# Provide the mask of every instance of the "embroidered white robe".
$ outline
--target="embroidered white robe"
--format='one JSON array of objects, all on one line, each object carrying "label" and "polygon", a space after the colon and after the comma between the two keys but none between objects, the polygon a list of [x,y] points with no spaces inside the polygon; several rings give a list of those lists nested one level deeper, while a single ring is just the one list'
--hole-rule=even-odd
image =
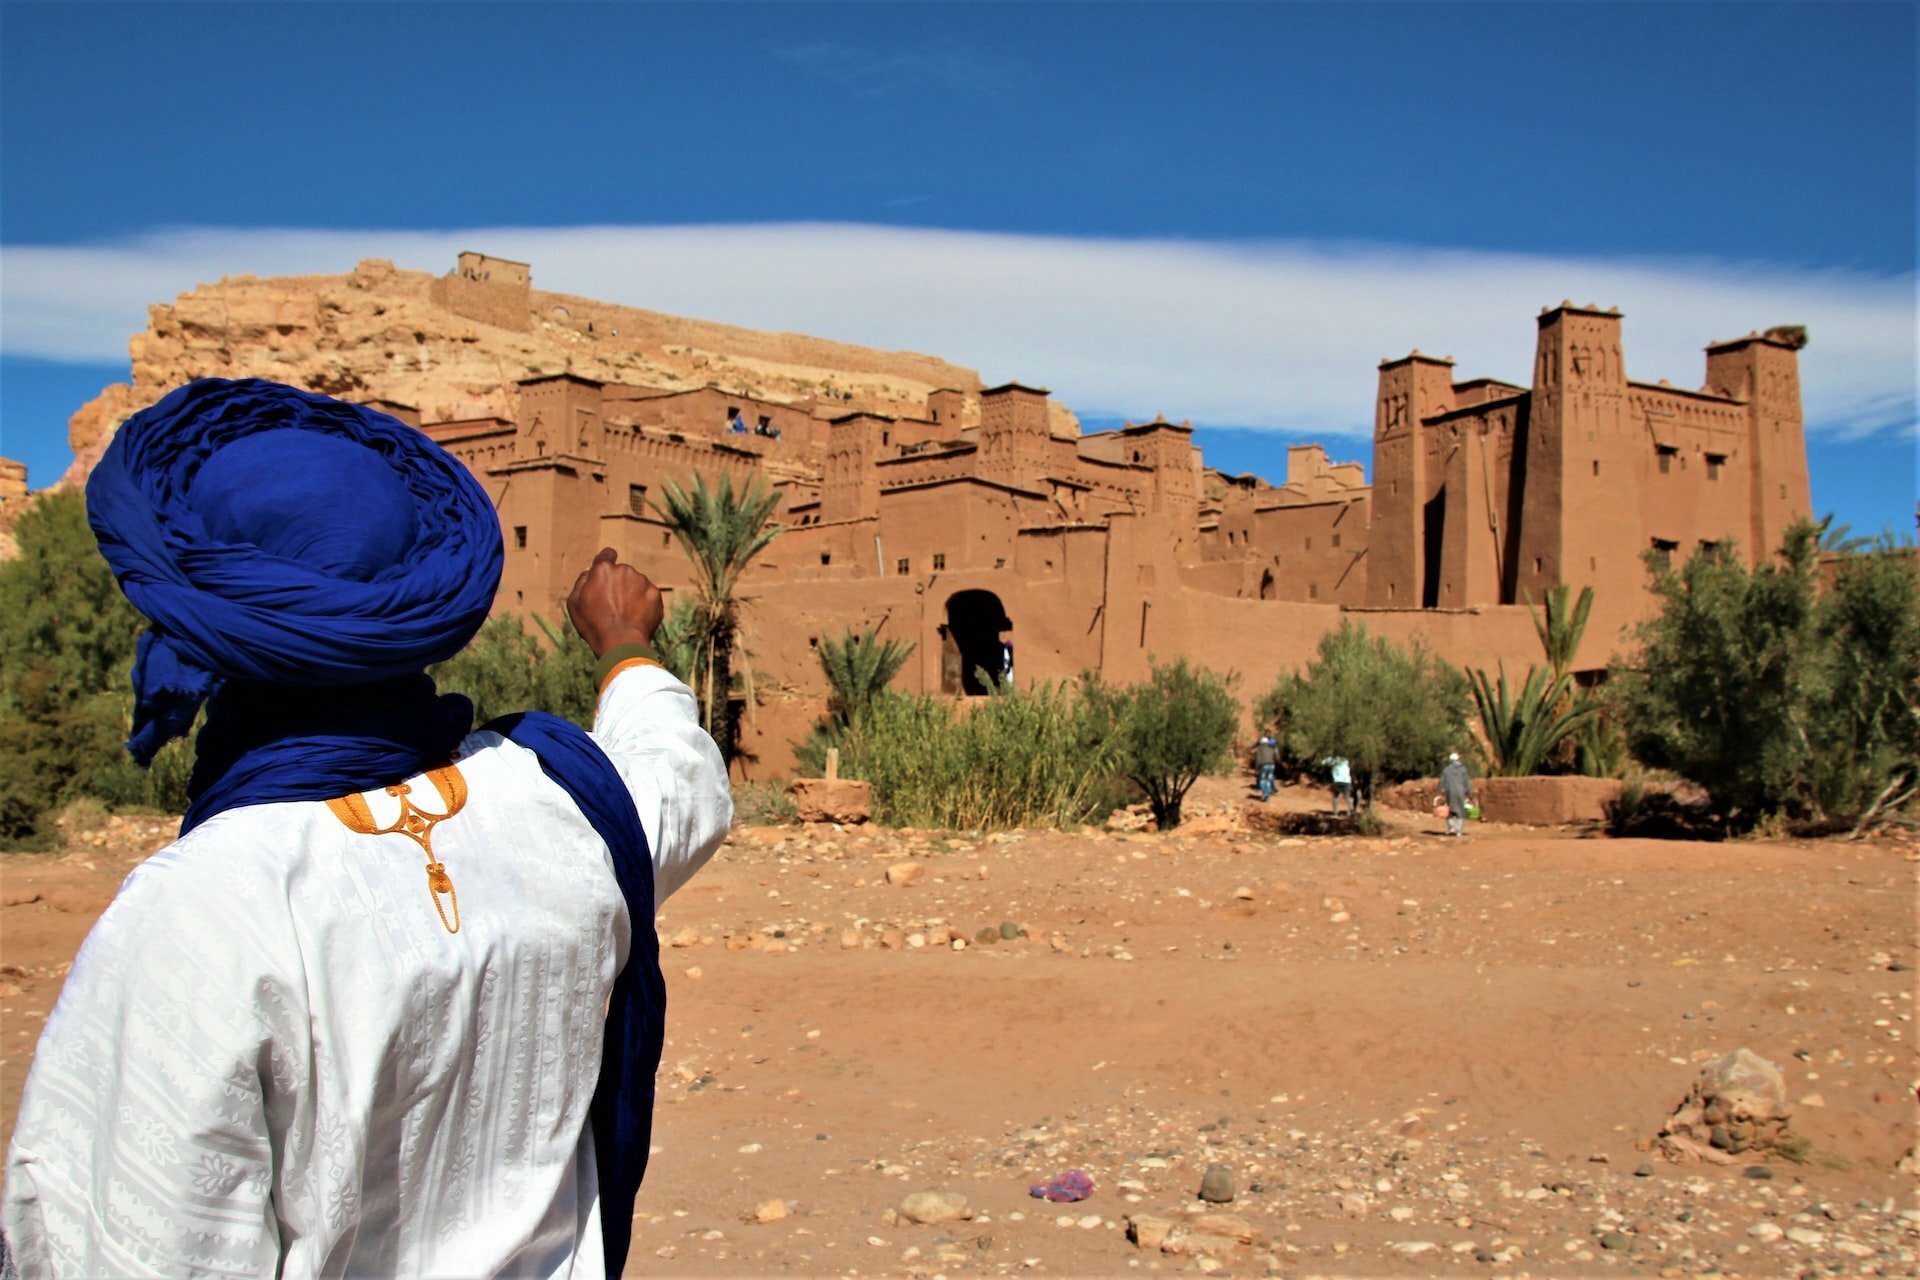
[{"label": "embroidered white robe", "polygon": [[[492,734],[470,735],[456,764],[470,791],[463,811],[433,828],[433,849],[459,893],[460,932],[451,934],[433,908],[421,849],[403,836],[354,834],[320,801],[256,805],[219,814],[135,869],[85,942],[39,1043],[7,1161],[3,1224],[23,1276],[243,1275],[602,1276],[599,1206],[588,1113],[600,1063],[605,1005],[628,946],[629,922],[604,843],[529,752]],[[722,842],[733,812],[725,772],[686,687],[654,666],[623,669],[602,693],[593,734],[630,786],[651,848],[658,902],[683,884]],[[398,817],[398,800],[378,790],[365,799],[382,826]],[[440,798],[424,777],[411,785],[417,803],[438,813]]]}]

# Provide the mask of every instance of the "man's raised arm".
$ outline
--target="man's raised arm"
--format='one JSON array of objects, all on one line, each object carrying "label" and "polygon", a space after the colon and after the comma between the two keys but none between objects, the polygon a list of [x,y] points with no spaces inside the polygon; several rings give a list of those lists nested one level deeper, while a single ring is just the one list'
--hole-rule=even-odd
[{"label": "man's raised arm", "polygon": [[613,762],[630,789],[647,836],[655,870],[656,905],[686,882],[718,848],[732,820],[732,803],[726,768],[711,737],[701,728],[694,694],[660,664],[651,643],[665,613],[660,589],[636,569],[618,563],[615,550],[603,549],[576,581],[567,603],[571,621],[600,661],[597,676],[599,694],[593,736]]}]

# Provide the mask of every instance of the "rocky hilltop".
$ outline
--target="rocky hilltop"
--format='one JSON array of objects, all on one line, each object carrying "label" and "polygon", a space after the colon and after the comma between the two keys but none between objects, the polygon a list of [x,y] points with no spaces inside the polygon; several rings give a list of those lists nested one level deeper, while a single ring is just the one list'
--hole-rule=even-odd
[{"label": "rocky hilltop", "polygon": [[234,275],[151,307],[148,328],[130,339],[131,382],[111,384],[72,416],[68,431],[76,461],[61,483],[81,483],[121,422],[187,380],[207,376],[260,376],[355,400],[385,399],[417,407],[425,421],[515,414],[516,380],[564,371],[599,380],[680,390],[708,386],[837,414],[855,410],[918,415],[931,391],[944,387],[979,390],[978,372],[932,357],[684,318],[531,288],[519,263],[519,285],[477,280],[463,267],[442,277],[369,258],[346,274],[266,278]]}]

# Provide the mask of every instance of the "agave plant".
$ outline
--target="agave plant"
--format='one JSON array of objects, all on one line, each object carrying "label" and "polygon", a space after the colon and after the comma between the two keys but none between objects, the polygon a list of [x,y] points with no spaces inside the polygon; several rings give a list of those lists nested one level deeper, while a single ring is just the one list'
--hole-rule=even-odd
[{"label": "agave plant", "polygon": [[1482,669],[1471,672],[1472,691],[1489,749],[1491,772],[1502,777],[1536,774],[1555,749],[1599,714],[1599,705],[1591,699],[1573,699],[1571,674],[1554,675],[1547,669],[1533,666],[1517,691],[1510,690],[1503,663],[1495,682]]}]

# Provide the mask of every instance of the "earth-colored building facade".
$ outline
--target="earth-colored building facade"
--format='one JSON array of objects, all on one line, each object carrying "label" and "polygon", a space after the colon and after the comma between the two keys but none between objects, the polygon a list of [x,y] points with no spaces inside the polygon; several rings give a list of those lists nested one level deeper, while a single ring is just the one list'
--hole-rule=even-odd
[{"label": "earth-colored building facade", "polygon": [[[1709,346],[1699,390],[1628,378],[1619,313],[1565,303],[1540,314],[1534,365],[1525,383],[1455,377],[1451,362],[1415,353],[1379,366],[1372,484],[1362,466],[1310,445],[1288,448],[1268,479],[1205,468],[1188,424],[1157,418],[1093,433],[1036,385],[986,386],[976,371],[935,357],[673,316],[535,288],[528,264],[467,252],[440,277],[371,258],[336,276],[226,278],[150,308],[148,329],[130,339],[131,382],[110,384],[69,422],[76,460],[63,484],[79,484],[124,417],[192,377],[265,376],[377,405],[428,433],[473,469],[498,505],[507,543],[499,610],[554,615],[585,558],[609,544],[672,591],[691,583],[690,567],[657,512],[663,485],[701,475],[771,483],[787,528],[748,575],[746,629],[756,696],[744,710],[754,770],[779,771],[827,692],[814,650],[822,640],[868,624],[916,646],[898,686],[963,694],[1010,661],[1016,683],[1068,678],[1090,668],[1123,682],[1176,655],[1242,676],[1245,701],[1309,659],[1322,635],[1350,618],[1400,643],[1422,642],[1455,664],[1523,670],[1540,655],[1525,603],[1556,583],[1597,587],[1597,604],[1577,666],[1595,670],[1631,642],[1626,630],[1650,607],[1642,556],[1729,538],[1749,560],[1776,547],[1785,524],[1810,512],[1798,379],[1799,331],[1775,330]],[[0,470],[0,518],[18,508],[25,477]]]},{"label": "earth-colored building facade", "polygon": [[[1372,485],[1357,462],[1333,462],[1318,445],[1289,448],[1281,483],[1206,470],[1188,425],[1159,418],[1100,433],[1063,429],[1044,389],[1022,384],[934,390],[918,414],[885,414],[757,399],[718,388],[672,391],[557,374],[517,382],[510,416],[423,423],[407,406],[382,402],[470,465],[498,504],[508,547],[500,609],[552,614],[592,550],[607,545],[671,589],[688,583],[688,566],[657,510],[662,485],[702,476],[772,484],[786,529],[751,572],[748,641],[763,695],[747,712],[750,747],[777,770],[824,693],[814,653],[822,637],[869,624],[917,646],[899,685],[956,694],[979,692],[977,671],[1010,669],[1017,682],[1066,678],[1088,668],[1125,681],[1172,655],[1244,673],[1252,687],[1306,661],[1320,636],[1348,615],[1401,642],[1422,641],[1456,664],[1524,667],[1539,656],[1525,603],[1557,583],[1596,587],[1597,609],[1579,665],[1601,667],[1648,605],[1644,554],[1731,539],[1747,558],[1776,546],[1787,523],[1811,512],[1796,361],[1801,335],[1779,330],[1710,346],[1699,391],[1627,377],[1619,312],[1564,304],[1541,313],[1531,384],[1453,379],[1452,362],[1415,353],[1379,366]],[[528,277],[487,280],[488,260],[473,254],[453,276],[465,315],[510,315]]]}]

